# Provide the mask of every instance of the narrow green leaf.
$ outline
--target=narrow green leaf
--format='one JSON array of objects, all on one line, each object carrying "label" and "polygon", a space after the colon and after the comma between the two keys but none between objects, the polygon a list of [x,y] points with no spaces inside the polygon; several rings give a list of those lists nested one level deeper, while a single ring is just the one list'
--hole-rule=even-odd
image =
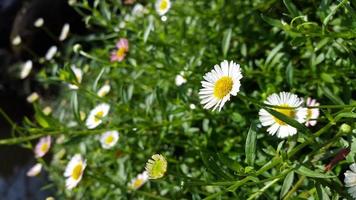
[{"label": "narrow green leaf", "polygon": [[267,66],[271,61],[282,48],[283,46],[283,42],[280,43],[275,47],[273,49],[268,55],[268,56],[265,63],[266,63]]},{"label": "narrow green leaf", "polygon": [[201,151],[201,157],[203,161],[204,165],[210,173],[217,175],[219,178],[227,180],[232,180],[233,178],[234,177],[230,174],[220,166],[217,164],[220,164],[216,155],[216,153],[214,156],[214,154],[207,151]]},{"label": "narrow green leaf", "polygon": [[330,199],[324,188],[321,184],[317,184],[316,187],[317,193],[319,200],[330,200]]},{"label": "narrow green leaf", "polygon": [[93,84],[93,91],[95,91],[96,93],[98,83],[100,79],[105,71],[105,68],[102,68],[100,72],[96,78]]},{"label": "narrow green leaf", "polygon": [[326,73],[321,73],[321,78],[326,82],[330,83],[334,83],[334,80],[331,75],[330,75]]},{"label": "narrow green leaf", "polygon": [[49,126],[49,124],[46,120],[40,113],[36,113],[35,116],[35,118],[37,122],[40,126],[44,128],[48,128]]},{"label": "narrow green leaf", "polygon": [[291,61],[287,67],[286,72],[287,81],[290,86],[293,87],[293,80],[294,72],[293,67],[291,63]]},{"label": "narrow green leaf", "polygon": [[261,18],[266,22],[272,26],[277,27],[283,29],[284,29],[284,26],[280,20],[277,20],[266,16],[262,14],[261,13]]},{"label": "narrow green leaf", "polygon": [[293,183],[294,179],[294,171],[292,171],[288,173],[284,180],[281,191],[280,195],[280,199],[282,199],[287,193],[290,189]]},{"label": "narrow green leaf", "polygon": [[230,46],[231,39],[232,29],[230,28],[226,30],[224,34],[222,42],[222,46],[223,56],[226,57],[228,51]]},{"label": "narrow green leaf", "polygon": [[296,172],[301,175],[308,177],[317,178],[334,178],[337,176],[326,175],[323,171],[323,173],[315,171],[312,170],[304,166],[301,166],[297,168]]},{"label": "narrow green leaf", "polygon": [[325,96],[329,98],[333,103],[338,104],[344,105],[344,102],[340,99],[342,98],[340,98],[331,92],[330,89],[325,86],[323,86],[322,85],[321,90],[324,92]]},{"label": "narrow green leaf", "polygon": [[154,20],[153,16],[149,16],[148,19],[148,23],[149,23],[144,33],[144,37],[143,39],[144,43],[146,43],[151,31],[153,30],[153,26]]},{"label": "narrow green leaf", "polygon": [[273,109],[272,109],[265,107],[264,109],[275,117],[284,122],[304,133],[310,133],[309,129],[304,125],[300,123],[294,119],[291,118]]},{"label": "narrow green leaf", "polygon": [[257,129],[255,124],[253,123],[252,123],[249,130],[246,141],[245,145],[246,163],[251,166],[255,165],[254,164],[255,159],[256,155],[256,139],[257,133],[256,129]]},{"label": "narrow green leaf", "polygon": [[299,10],[297,8],[292,2],[291,0],[283,0],[283,2],[287,8],[289,12],[293,18],[299,16],[300,14]]}]

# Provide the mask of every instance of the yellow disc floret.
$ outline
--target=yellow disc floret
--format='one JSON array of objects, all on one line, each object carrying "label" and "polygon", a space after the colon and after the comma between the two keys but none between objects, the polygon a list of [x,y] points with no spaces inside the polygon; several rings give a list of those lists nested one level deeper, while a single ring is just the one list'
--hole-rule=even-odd
[{"label": "yellow disc floret", "polygon": [[216,81],[214,88],[214,96],[218,99],[222,99],[228,94],[229,94],[232,89],[233,85],[233,81],[230,77],[226,76],[222,77]]},{"label": "yellow disc floret", "polygon": [[[283,107],[287,107],[285,108],[275,108],[274,110],[287,116],[287,117],[294,118],[295,116],[295,109],[291,109],[291,107],[287,104],[282,104],[278,106]],[[285,125],[286,123],[279,119],[275,117],[273,117],[276,122],[277,123],[281,125]]]},{"label": "yellow disc floret", "polygon": [[83,166],[81,165],[83,164],[79,164],[75,166],[72,172],[72,175],[71,175],[74,180],[78,180],[82,173]]}]

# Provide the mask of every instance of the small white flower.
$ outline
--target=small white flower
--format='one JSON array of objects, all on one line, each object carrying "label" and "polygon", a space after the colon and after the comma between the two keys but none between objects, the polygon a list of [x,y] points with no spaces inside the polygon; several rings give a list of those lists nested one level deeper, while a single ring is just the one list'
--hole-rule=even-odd
[{"label": "small white flower", "polygon": [[82,178],[83,173],[85,168],[86,168],[86,160],[82,158],[83,157],[79,154],[77,154],[73,156],[69,163],[68,163],[64,173],[64,175],[67,179],[66,180],[66,188],[70,190],[77,186],[77,185],[80,181]]},{"label": "small white flower", "polygon": [[350,165],[350,169],[352,170],[347,170],[344,174],[345,178],[344,180],[346,188],[347,186],[348,188],[348,192],[352,197],[356,199],[356,163],[354,163]]},{"label": "small white flower", "polygon": [[[72,64],[71,69],[73,72],[75,76],[77,83],[81,84],[80,83],[82,82],[83,72],[80,68],[77,68],[74,64],[73,66]],[[69,84],[68,87],[73,90],[77,90],[79,87],[75,84]]]},{"label": "small white flower", "polygon": [[119,138],[119,132],[117,131],[108,131],[104,133],[103,133],[100,138],[100,140],[102,148],[107,149],[109,149],[113,147],[117,142]]},{"label": "small white flower", "polygon": [[38,28],[43,26],[44,22],[44,19],[43,18],[39,18],[34,22],[34,26]]},{"label": "small white flower", "polygon": [[77,0],[68,0],[68,4],[72,6],[73,5],[77,3]]},{"label": "small white flower", "polygon": [[21,69],[20,76],[21,79],[25,79],[30,73],[32,69],[33,64],[31,60],[26,61],[24,64],[23,64]]},{"label": "small white flower", "polygon": [[36,164],[29,169],[27,173],[27,176],[32,177],[36,176],[40,173],[42,169],[42,164],[40,163],[38,163]]},{"label": "small white flower", "polygon": [[168,16],[162,16],[161,19],[162,22],[166,22],[168,18],[166,17]]},{"label": "small white flower", "polygon": [[36,146],[34,150],[35,156],[37,158],[43,157],[49,150],[51,146],[51,136],[48,136],[44,137],[40,138],[40,139]]},{"label": "small white flower", "polygon": [[241,70],[239,64],[232,62],[234,61],[229,62],[225,60],[220,65],[215,65],[214,69],[204,75],[204,81],[201,81],[203,88],[199,92],[199,97],[201,100],[201,104],[204,104],[204,109],[208,109],[213,108],[213,111],[219,107],[219,112],[226,102],[230,100],[230,96],[236,96],[239,91],[240,87],[240,80],[242,77]]},{"label": "small white flower", "polygon": [[[315,126],[317,122],[317,118],[318,118],[320,113],[318,108],[307,108],[307,114],[306,121],[305,125],[308,126]],[[312,106],[318,106],[320,105],[316,100],[309,97],[307,99],[306,105],[311,107]]]},{"label": "small white flower", "polygon": [[103,97],[107,95],[110,91],[111,90],[111,86],[108,84],[106,84],[100,88],[97,93],[97,94],[99,97]]},{"label": "small white flower", "polygon": [[34,92],[30,94],[27,98],[27,102],[32,103],[39,99],[39,97],[38,93]]},{"label": "small white flower", "polygon": [[46,60],[48,60],[48,61],[52,59],[55,55],[57,52],[58,48],[55,46],[51,46],[48,50],[45,56]]},{"label": "small white flower", "polygon": [[64,41],[67,37],[69,33],[70,29],[70,25],[69,23],[65,23],[62,28],[61,33],[59,37],[59,41]]},{"label": "small white flower", "polygon": [[187,82],[187,80],[180,74],[176,76],[175,79],[175,83],[177,86],[181,86],[183,84]]},{"label": "small white flower", "polygon": [[167,13],[171,7],[171,1],[169,0],[157,0],[155,6],[155,8],[157,12],[159,15],[163,15]]},{"label": "small white flower", "polygon": [[142,172],[144,173],[138,174],[138,176],[136,178],[132,179],[130,183],[129,182],[129,187],[130,189],[134,189],[136,190],[138,189],[147,182],[149,178],[148,173],[147,171]]},{"label": "small white flower", "polygon": [[190,110],[191,108],[192,110],[196,109],[196,105],[194,104],[190,104],[189,108],[190,106]]},{"label": "small white flower", "polygon": [[20,36],[18,34],[12,41],[12,45],[16,46],[20,44],[21,44],[22,40]]},{"label": "small white flower", "polygon": [[143,16],[143,15],[146,11],[145,7],[141,4],[139,3],[135,4],[135,5],[132,10],[132,15],[135,16],[139,17]]},{"label": "small white flower", "polygon": [[89,129],[93,129],[102,123],[102,119],[108,114],[110,107],[108,104],[104,103],[97,105],[93,110],[91,110],[89,115],[86,121],[86,125]]},{"label": "small white flower", "polygon": [[52,108],[50,106],[46,106],[42,111],[45,116],[46,114],[46,116],[52,113]]},{"label": "small white flower", "polygon": [[[283,107],[286,107],[286,109],[280,108],[272,108],[276,111],[296,120],[300,123],[304,123],[306,118],[307,112],[306,108],[297,108],[303,104],[303,100],[296,95],[291,93],[285,92],[280,92],[279,94],[273,93],[275,94],[270,95],[264,103],[266,104]],[[276,134],[278,138],[283,138],[297,134],[297,129],[289,125],[283,121],[275,117],[264,109],[259,110],[259,119],[263,126],[270,126],[267,130],[270,135],[274,135]]]}]

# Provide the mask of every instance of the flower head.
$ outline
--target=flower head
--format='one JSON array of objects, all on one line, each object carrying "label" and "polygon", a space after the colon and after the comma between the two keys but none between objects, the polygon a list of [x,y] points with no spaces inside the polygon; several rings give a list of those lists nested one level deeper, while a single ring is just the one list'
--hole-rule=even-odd
[{"label": "flower head", "polygon": [[34,22],[34,26],[38,28],[43,26],[44,22],[44,19],[43,18],[39,18]]},{"label": "flower head", "polygon": [[155,154],[147,161],[146,166],[145,168],[148,174],[150,180],[151,179],[157,179],[163,177],[167,169],[167,162],[165,158],[161,155],[159,154]]},{"label": "flower head", "polygon": [[[75,76],[76,80],[76,82],[80,84],[82,80],[83,75],[83,71],[79,68],[77,68],[74,64],[73,66],[72,64],[71,69]],[[70,89],[75,90],[79,89],[77,88],[79,87],[75,84],[70,84],[68,85]]]},{"label": "flower head", "polygon": [[108,104],[104,103],[103,103],[101,104],[100,104],[90,111],[89,115],[86,121],[86,126],[90,129],[92,129],[96,127],[102,123],[102,119],[108,114],[110,107]]},{"label": "flower head", "polygon": [[27,102],[32,103],[38,100],[39,98],[39,96],[37,92],[34,92],[32,93],[26,98]]},{"label": "flower head", "polygon": [[65,23],[62,28],[61,33],[59,37],[59,41],[64,41],[67,37],[70,31],[70,25],[69,23]]},{"label": "flower head", "polygon": [[24,79],[30,74],[33,64],[31,60],[29,60],[25,62],[22,66],[20,74],[20,78],[23,79]]},{"label": "flower head", "polygon": [[182,84],[186,83],[187,80],[183,77],[182,73],[178,75],[176,75],[175,79],[175,83],[177,86],[181,86]]},{"label": "flower head", "polygon": [[147,171],[142,172],[144,173],[138,174],[138,176],[136,178],[132,179],[130,183],[129,182],[129,187],[130,189],[134,189],[136,190],[138,189],[147,182],[149,178],[148,175]]},{"label": "flower head", "polygon": [[42,164],[40,163],[38,163],[36,164],[28,170],[27,175],[27,176],[32,177],[36,176],[40,173],[42,169]]},{"label": "flower head", "polygon": [[[278,94],[275,93],[269,96],[265,102],[267,104],[276,106],[285,107],[286,108],[274,108],[274,110],[296,120],[301,123],[305,122],[307,112],[305,108],[296,108],[303,104],[303,100],[296,95],[291,93],[285,92],[281,92]],[[259,110],[259,119],[263,126],[270,126],[267,130],[271,136],[277,134],[277,137],[283,138],[297,134],[297,129],[289,125],[283,121],[275,117],[264,109]]]},{"label": "flower head", "polygon": [[116,47],[117,49],[111,53],[111,62],[117,61],[121,62],[125,57],[129,49],[129,44],[127,39],[126,38],[122,38],[117,42]]},{"label": "flower head", "polygon": [[155,6],[155,8],[157,12],[159,15],[163,15],[167,13],[171,7],[171,3],[170,0],[157,0]]},{"label": "flower head", "polygon": [[[305,125],[308,126],[315,126],[317,122],[318,121],[316,121],[319,116],[319,109],[317,108],[307,108],[307,112],[306,121]],[[314,99],[311,99],[309,96],[307,99],[306,105],[309,106],[317,106],[321,105]]]},{"label": "flower head", "polygon": [[348,192],[353,198],[356,198],[356,163],[354,163],[350,165],[350,169],[352,170],[348,170],[344,173],[345,177],[344,182],[346,187],[349,187]]},{"label": "flower head", "polygon": [[82,177],[84,169],[86,168],[86,160],[82,158],[83,157],[79,154],[77,154],[72,157],[65,170],[64,175],[67,179],[66,180],[66,188],[70,190],[76,186],[80,181]]},{"label": "flower head", "polygon": [[209,72],[204,75],[204,81],[201,82],[203,88],[199,90],[199,95],[201,100],[201,104],[203,104],[205,109],[213,108],[213,110],[219,107],[219,112],[226,102],[230,100],[231,95],[235,96],[239,92],[240,84],[240,80],[242,76],[239,64],[234,63],[233,61],[229,62],[225,60],[220,65],[215,65],[213,70]]},{"label": "flower head", "polygon": [[49,150],[51,146],[51,136],[45,136],[47,137],[42,137],[36,145],[35,149],[34,150],[36,159],[37,158],[39,158],[44,156]]},{"label": "flower head", "polygon": [[100,88],[97,93],[97,94],[99,97],[103,97],[107,95],[110,91],[111,90],[111,86],[108,84],[106,84]]},{"label": "flower head", "polygon": [[117,131],[108,131],[104,133],[103,133],[100,138],[100,143],[101,141],[102,148],[107,149],[109,149],[113,147],[117,142],[119,138],[119,132]]},{"label": "flower head", "polygon": [[58,49],[57,46],[51,46],[48,50],[45,56],[46,60],[48,60],[48,61],[52,59],[55,55],[56,54]]}]

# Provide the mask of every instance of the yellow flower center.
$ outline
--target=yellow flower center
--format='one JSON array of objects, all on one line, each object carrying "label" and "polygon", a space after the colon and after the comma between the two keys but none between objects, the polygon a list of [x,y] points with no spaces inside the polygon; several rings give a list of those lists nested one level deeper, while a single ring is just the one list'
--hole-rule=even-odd
[{"label": "yellow flower center", "polygon": [[114,138],[112,135],[110,135],[106,137],[105,140],[106,145],[107,144],[111,144],[113,142]]},{"label": "yellow flower center", "polygon": [[104,112],[102,111],[101,111],[97,112],[97,114],[95,116],[95,120],[94,118],[95,122],[99,122],[97,121],[101,120],[102,116],[103,118]]},{"label": "yellow flower center", "polygon": [[143,184],[143,180],[138,178],[138,179],[135,180],[133,184],[133,187],[137,189],[138,188]]},{"label": "yellow flower center", "polygon": [[82,168],[83,168],[81,163],[77,165],[76,165],[73,170],[72,173],[71,177],[75,180],[78,180],[82,173]]},{"label": "yellow flower center", "polygon": [[168,6],[168,4],[167,0],[162,0],[159,7],[161,11],[162,10],[166,10]]},{"label": "yellow flower center", "polygon": [[312,115],[312,109],[307,109],[307,115],[306,119],[311,119]]},{"label": "yellow flower center", "polygon": [[121,47],[121,48],[118,49],[116,53],[116,56],[120,58],[121,57],[123,57],[126,51],[126,49]]},{"label": "yellow flower center", "polygon": [[46,152],[47,151],[49,147],[48,143],[44,143],[40,146],[42,147],[40,148],[42,152]]},{"label": "yellow flower center", "polygon": [[225,77],[222,77],[218,80],[216,82],[214,88],[214,96],[219,99],[223,99],[227,94],[229,94],[232,89],[233,85],[233,82],[231,78],[227,76],[223,76]]},{"label": "yellow flower center", "polygon": [[[287,116],[291,118],[294,118],[295,116],[295,110],[293,109],[276,108],[275,108],[274,110]],[[287,124],[283,121],[275,117],[273,117],[277,124],[278,123],[280,125],[284,125]],[[287,104],[282,104],[278,106],[283,107],[289,108],[291,107]]]}]

